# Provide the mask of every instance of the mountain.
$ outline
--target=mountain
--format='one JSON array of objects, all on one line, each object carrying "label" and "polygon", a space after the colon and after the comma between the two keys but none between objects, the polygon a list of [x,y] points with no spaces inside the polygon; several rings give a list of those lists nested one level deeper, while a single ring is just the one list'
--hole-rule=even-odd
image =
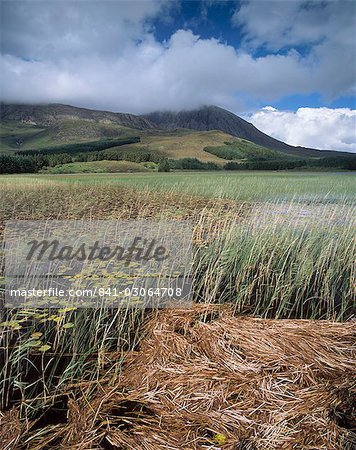
[{"label": "mountain", "polygon": [[34,105],[20,104],[6,104],[2,103],[0,106],[0,121],[15,121],[39,126],[40,127],[47,127],[52,126],[63,120],[87,120],[95,122],[110,123],[117,124],[126,127],[144,130],[155,127],[144,117],[126,113],[117,113],[80,108],[72,106],[59,104],[38,104]]},{"label": "mountain", "polygon": [[[141,115],[94,110],[59,104],[8,104],[0,103],[0,150],[7,151],[22,149],[40,149],[58,145],[128,136],[140,136],[142,144],[147,145],[151,148],[163,139],[171,143],[166,147],[174,149],[175,155],[181,147],[181,142],[184,138],[188,142],[189,136],[179,138],[177,133],[200,132],[201,136],[191,136],[197,142],[202,142],[199,152],[202,153],[205,147],[209,146],[220,145],[234,137],[280,153],[303,158],[319,158],[333,156],[352,156],[350,153],[295,147],[273,138],[262,132],[249,122],[226,110],[216,106],[205,106],[195,110],[175,112],[165,111],[157,112]],[[207,135],[205,140],[204,134],[208,131],[222,132],[226,139],[220,144],[221,139]],[[249,153],[254,151],[252,146]]]},{"label": "mountain", "polygon": [[259,145],[273,150],[277,150],[291,155],[305,157],[323,157],[339,155],[350,155],[349,153],[324,150],[319,150],[301,147],[294,147],[271,137],[257,129],[255,126],[231,112],[216,106],[205,106],[199,109],[175,112],[169,111],[160,111],[147,114],[141,116],[153,124],[158,128],[169,130],[180,128],[185,128],[203,131],[214,130],[219,130],[229,134],[252,142]]}]

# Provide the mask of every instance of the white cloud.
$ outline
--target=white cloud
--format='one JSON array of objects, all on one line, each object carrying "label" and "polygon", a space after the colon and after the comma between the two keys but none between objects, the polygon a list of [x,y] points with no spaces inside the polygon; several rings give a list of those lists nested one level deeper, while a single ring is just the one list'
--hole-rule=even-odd
[{"label": "white cloud", "polygon": [[[256,58],[247,48],[236,49],[213,38],[203,39],[188,30],[176,30],[167,42],[160,43],[155,39],[149,18],[167,15],[170,7],[177,6],[174,2],[149,0],[143,1],[66,1],[40,2],[36,1],[8,2],[0,0],[2,22],[0,68],[2,73],[1,86],[1,100],[12,102],[60,102],[81,106],[139,113],[160,109],[177,109],[192,108],[205,104],[215,104],[236,111],[247,110],[251,104],[265,104],[292,94],[306,94],[317,92],[330,98],[351,92],[355,80],[353,44],[349,29],[350,15],[329,8],[319,9],[320,19],[311,8],[310,19],[305,18],[305,7],[301,14],[297,7],[302,2],[288,2],[288,8],[279,2],[282,12],[287,14],[287,18],[280,17],[282,25],[274,31],[265,16],[268,12],[262,2],[244,3],[237,19],[246,29],[249,42],[261,42],[273,47],[280,46],[284,35],[287,42],[296,44],[311,40],[315,44],[311,53],[304,57],[294,49],[278,54],[267,54]],[[315,27],[317,39],[315,40],[304,26],[306,22]],[[328,26],[332,30],[333,38],[325,31]],[[260,34],[256,34],[260,26]]]},{"label": "white cloud", "polygon": [[354,20],[356,9],[354,1],[342,0],[263,0],[255,1],[247,0],[242,3],[232,16],[232,23],[243,28],[245,36],[245,44],[254,47],[264,46],[272,50],[278,50],[287,46],[312,45],[327,40],[336,40],[345,44],[354,45]]},{"label": "white cloud", "polygon": [[332,109],[328,108],[299,108],[296,112],[280,111],[272,107],[267,106],[251,115],[249,115],[247,119],[263,132],[292,145],[321,149],[326,149],[356,153],[356,110],[345,108]]},{"label": "white cloud", "polygon": [[174,109],[190,108],[205,104],[214,104],[236,110],[241,110],[245,106],[238,104],[238,93],[247,94],[250,98],[271,101],[290,93],[292,85],[294,93],[306,93],[314,90],[320,81],[300,57],[297,52],[292,51],[285,55],[269,55],[255,59],[249,54],[236,51],[233,47],[222,43],[215,39],[201,39],[190,31],[177,30],[167,43],[159,43],[148,33],[140,43],[130,41],[126,43],[125,48],[114,57],[108,58],[95,54],[55,59],[27,60],[11,55],[2,55],[0,63],[2,71],[2,99],[6,101],[49,102],[73,103],[81,106],[109,108],[139,113],[163,108]]},{"label": "white cloud", "polygon": [[86,55],[98,55],[102,58],[114,58],[121,53],[130,41],[143,39],[150,30],[148,20],[162,13],[166,4],[166,0],[133,0],[129,1],[95,0],[40,0],[15,1],[1,0],[0,5],[2,53],[33,60],[40,60],[53,61]]},{"label": "white cloud", "polygon": [[244,35],[243,45],[249,52],[253,49],[261,48],[271,52],[282,52],[289,48],[300,49],[305,56],[299,61],[309,68],[310,87],[330,99],[343,94],[356,94],[356,65],[351,63],[356,57],[356,37],[355,30],[356,2],[346,0],[315,0],[311,1],[301,0],[265,0],[255,1],[247,0],[242,3],[232,16],[232,22],[243,31]]}]

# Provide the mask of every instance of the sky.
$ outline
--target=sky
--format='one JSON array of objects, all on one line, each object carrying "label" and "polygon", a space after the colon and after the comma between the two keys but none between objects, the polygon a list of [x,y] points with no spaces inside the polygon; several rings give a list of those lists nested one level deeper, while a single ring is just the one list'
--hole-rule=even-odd
[{"label": "sky", "polygon": [[142,1],[96,0],[0,0],[1,14],[0,101],[22,103],[63,103],[77,106],[138,114],[159,110],[191,109],[212,104],[225,108],[247,119],[264,132],[293,145],[356,152],[356,2],[349,0],[304,1],[300,0],[188,1],[148,0]]}]

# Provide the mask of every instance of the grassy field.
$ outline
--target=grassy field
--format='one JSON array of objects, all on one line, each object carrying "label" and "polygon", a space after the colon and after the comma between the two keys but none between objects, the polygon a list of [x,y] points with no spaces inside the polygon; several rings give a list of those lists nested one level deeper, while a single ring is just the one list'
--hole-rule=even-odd
[{"label": "grassy field", "polygon": [[[193,225],[195,289],[193,301],[201,303],[231,303],[235,312],[266,318],[319,318],[341,321],[354,317],[355,251],[356,186],[355,176],[349,173],[307,173],[297,172],[176,173],[42,175],[0,176],[0,214],[2,231],[6,220],[17,219],[110,219],[114,220],[143,218],[157,220],[162,219],[189,220]],[[17,310],[1,310],[0,346],[6,350],[0,372],[1,404],[7,407],[11,404],[10,399],[21,400],[28,416],[33,416],[68,384],[80,380],[95,383],[102,374],[108,352],[121,354],[136,347],[142,336],[141,326],[146,312],[135,308],[111,312],[105,308],[98,310],[29,311],[24,314]],[[120,373],[120,361],[115,370]]]},{"label": "grassy field", "polygon": [[22,185],[50,185],[54,183],[75,185],[84,184],[96,184],[103,187],[117,185],[143,190],[177,193],[181,192],[190,195],[195,195],[213,198],[223,198],[249,202],[262,201],[314,201],[318,203],[343,202],[354,202],[356,196],[355,175],[349,172],[339,173],[325,172],[262,172],[240,171],[238,172],[195,172],[157,173],[110,175],[105,174],[89,175],[59,175],[54,177],[45,175],[21,175],[1,176],[0,181],[0,186],[7,187],[16,186],[20,192]]}]

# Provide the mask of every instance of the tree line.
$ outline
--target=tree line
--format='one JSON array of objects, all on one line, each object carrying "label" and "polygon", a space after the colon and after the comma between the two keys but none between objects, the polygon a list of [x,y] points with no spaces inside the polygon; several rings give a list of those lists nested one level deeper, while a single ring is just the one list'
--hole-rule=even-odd
[{"label": "tree line", "polygon": [[[0,173],[6,174],[19,173],[35,173],[47,167],[54,167],[58,165],[75,162],[89,162],[105,160],[123,160],[140,163],[143,162],[153,162],[159,164],[168,159],[158,152],[150,151],[149,150],[108,148],[108,149],[97,151],[91,151],[75,153],[50,153],[46,152],[42,153],[35,151],[28,151],[18,152],[14,155],[0,154]],[[165,163],[165,170],[168,168]]]},{"label": "tree line", "polygon": [[64,154],[69,154],[71,155],[79,153],[98,151],[118,146],[140,142],[140,136],[133,136],[129,137],[110,139],[103,139],[95,141],[71,144],[66,144],[52,147],[48,149],[35,150],[31,149],[27,150],[17,151],[15,155],[29,156],[41,154],[41,155]]},{"label": "tree line", "polygon": [[323,168],[333,168],[341,170],[356,170],[356,156],[345,157],[344,155],[339,157],[328,157],[317,159],[286,160],[277,160],[255,161],[240,162],[230,161],[224,165],[224,170],[288,170],[300,168],[302,169]]},{"label": "tree line", "polygon": [[[356,170],[356,156],[329,157],[317,159],[303,159],[253,160],[241,162],[231,161],[221,165],[211,162],[203,162],[195,158],[184,158],[176,160],[168,159],[160,152],[147,149],[121,149],[116,147],[126,144],[128,139],[121,139],[119,146],[117,141],[110,148],[100,149],[104,141],[88,144],[74,144],[75,152],[72,148],[69,152],[59,152],[58,147],[52,154],[49,149],[43,152],[31,150],[17,152],[12,155],[0,155],[0,173],[4,174],[21,173],[35,173],[45,168],[75,162],[89,162],[104,160],[124,160],[137,163],[150,162],[157,164],[159,171],[180,170],[286,170],[295,169],[332,168],[340,170]],[[69,147],[68,145],[59,147],[63,150]],[[82,150],[78,153],[78,147]],[[93,148],[97,150],[89,150]]]}]

